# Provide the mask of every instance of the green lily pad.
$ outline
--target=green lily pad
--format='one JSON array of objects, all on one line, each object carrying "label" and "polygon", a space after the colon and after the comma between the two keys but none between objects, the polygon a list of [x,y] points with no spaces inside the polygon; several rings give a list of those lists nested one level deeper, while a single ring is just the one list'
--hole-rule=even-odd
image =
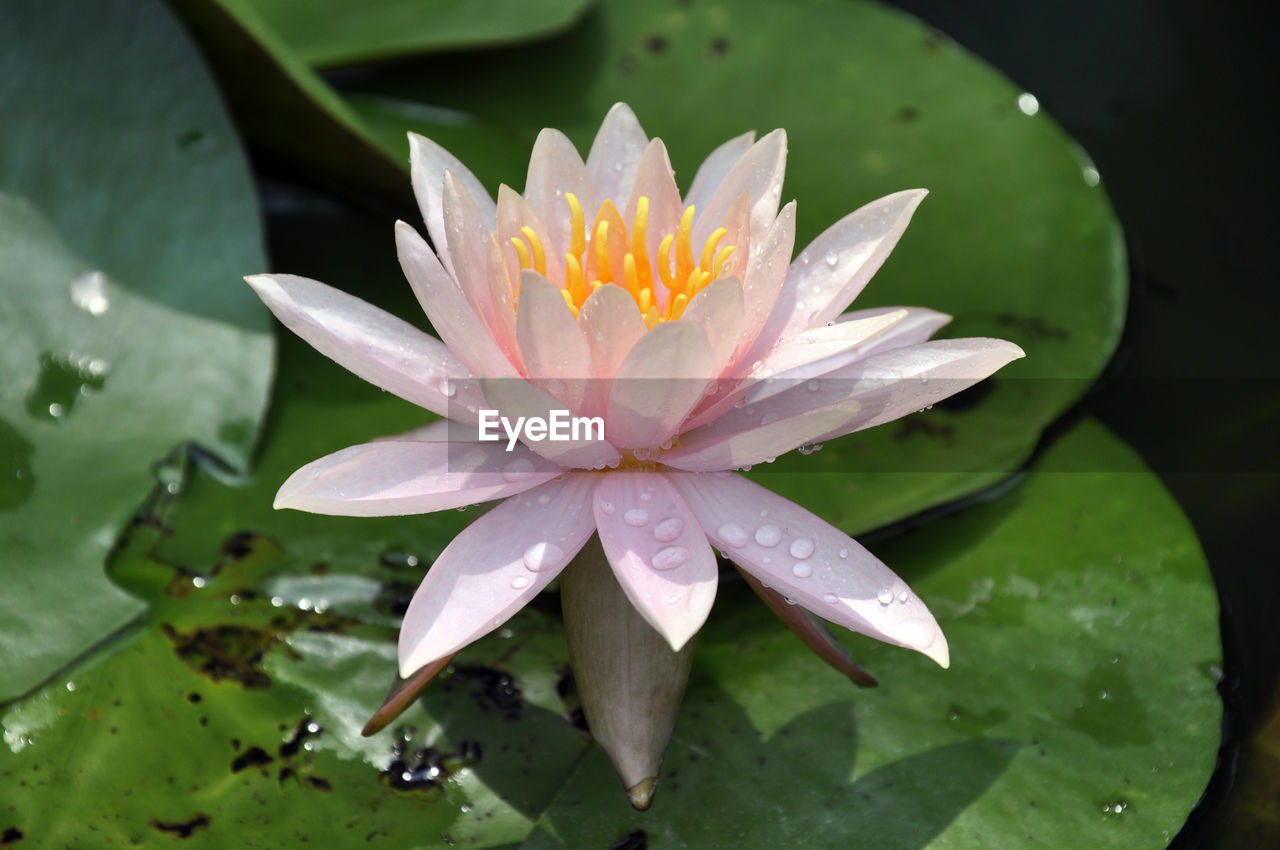
[{"label": "green lily pad", "polygon": [[209,78],[180,27],[159,3],[102,3],[92,16],[72,0],[40,4],[7,4],[0,12],[0,77],[19,83],[0,87],[0,276],[0,458],[0,537],[4,542],[6,591],[0,599],[0,701],[23,694],[140,613],[143,604],[113,588],[103,573],[104,557],[155,481],[150,466],[180,444],[194,440],[232,471],[246,467],[270,383],[272,347],[267,315],[239,280],[245,270],[264,266],[252,186],[238,143]]},{"label": "green lily pad", "polygon": [[[403,426],[406,412],[353,379],[317,381],[319,358],[292,342],[283,349],[280,414],[268,429],[261,474],[242,487],[228,486],[197,465],[178,495],[161,490],[112,562],[112,577],[152,603],[143,626],[0,715],[6,744],[0,759],[12,809],[3,824],[47,844],[79,846],[86,840],[145,843],[184,834],[192,847],[221,847],[252,835],[266,847],[318,842],[336,850],[378,840],[402,846],[604,847],[638,829],[653,847],[794,846],[820,835],[832,844],[877,836],[886,846],[969,847],[1034,840],[1043,845],[1163,847],[1197,800],[1213,768],[1222,716],[1215,685],[1221,659],[1214,588],[1193,533],[1169,495],[1129,449],[1092,421],[1067,432],[1025,477],[988,499],[873,547],[928,601],[949,637],[954,667],[944,672],[922,656],[850,636],[854,656],[880,676],[881,688],[861,691],[817,660],[740,583],[727,578],[704,632],[655,805],[647,813],[632,812],[607,760],[570,721],[574,705],[555,603],[542,599],[469,649],[390,730],[364,740],[358,730],[380,702],[394,671],[394,621],[421,572],[466,514],[347,521],[269,510],[279,476],[328,440],[349,440],[371,410]],[[332,433],[294,441],[319,414],[332,417]]]},{"label": "green lily pad", "polygon": [[318,67],[347,65],[409,54],[497,46],[551,35],[572,25],[590,4],[591,0],[384,0],[356,3],[338,0],[300,4],[286,0],[250,0],[263,19],[303,61]]}]

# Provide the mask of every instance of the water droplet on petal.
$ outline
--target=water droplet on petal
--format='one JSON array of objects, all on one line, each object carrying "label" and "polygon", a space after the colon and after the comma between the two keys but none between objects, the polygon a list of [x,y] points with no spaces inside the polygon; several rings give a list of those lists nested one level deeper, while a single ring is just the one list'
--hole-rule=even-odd
[{"label": "water droplet on petal", "polygon": [[894,594],[887,588],[880,590],[877,596],[877,599],[881,605],[889,605],[894,600]]},{"label": "water droplet on petal", "polygon": [[910,596],[909,592],[904,590],[905,591],[900,592],[898,598],[899,603],[905,603],[909,600]]},{"label": "water droplet on petal", "polygon": [[748,544],[748,537],[746,531],[740,525],[733,523],[724,523],[717,530],[717,536],[731,547],[740,549]]},{"label": "water droplet on petal", "polygon": [[690,554],[688,549],[682,546],[670,546],[662,548],[653,556],[652,565],[655,570],[670,570],[682,566],[688,559]]},{"label": "water droplet on petal", "polygon": [[839,260],[839,254],[833,250],[827,252],[824,258],[826,265],[830,268],[834,268],[837,264]]},{"label": "water droplet on petal", "polygon": [[803,560],[811,556],[815,549],[814,541],[810,538],[804,537],[800,537],[793,541],[789,549],[791,555],[795,558]]},{"label": "water droplet on petal", "polygon": [[548,567],[563,560],[564,553],[561,548],[550,542],[538,542],[528,547],[523,554],[523,562],[527,569],[536,572]]},{"label": "water droplet on petal", "polygon": [[843,559],[847,558],[849,553],[847,548],[841,548],[838,553],[839,557]]},{"label": "water droplet on petal", "polygon": [[522,589],[528,586],[530,582],[528,578],[523,576],[516,576],[511,581],[511,587],[515,589]]},{"label": "water droplet on petal", "polygon": [[765,547],[772,547],[777,545],[781,540],[782,534],[778,526],[770,524],[759,526],[754,536],[756,543]]},{"label": "water droplet on petal", "polygon": [[511,461],[504,465],[502,469],[502,474],[505,481],[509,483],[514,483],[526,480],[534,475],[535,467],[532,461],[526,458],[520,458]]},{"label": "water droplet on petal", "polygon": [[543,493],[538,496],[537,499],[538,504],[544,506],[550,503],[551,498],[549,494]]},{"label": "water droplet on petal", "polygon": [[806,561],[801,561],[794,564],[792,568],[793,575],[794,575],[798,578],[808,578],[812,573],[812,565]]},{"label": "water droplet on petal", "polygon": [[684,521],[677,517],[673,517],[662,521],[657,524],[654,529],[654,537],[661,542],[669,542],[676,539],[683,532],[684,526]]},{"label": "water droplet on petal", "polygon": [[447,398],[455,397],[457,389],[452,380],[444,379],[439,384],[439,391]]},{"label": "water droplet on petal", "polygon": [[647,510],[639,508],[634,508],[626,511],[623,518],[625,523],[632,527],[644,527],[649,521],[649,514]]},{"label": "water droplet on petal", "polygon": [[827,593],[823,595],[823,601],[830,604],[834,604],[839,601],[837,596],[833,593]]},{"label": "water droplet on petal", "polygon": [[602,513],[606,515],[612,515],[615,513],[616,509],[615,505],[610,501],[602,501],[599,506]]}]

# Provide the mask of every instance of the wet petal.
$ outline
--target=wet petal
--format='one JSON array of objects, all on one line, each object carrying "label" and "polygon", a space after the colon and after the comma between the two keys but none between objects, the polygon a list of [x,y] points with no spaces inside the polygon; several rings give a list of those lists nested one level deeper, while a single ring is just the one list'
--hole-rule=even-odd
[{"label": "wet petal", "polygon": [[[769,318],[785,282],[795,236],[795,213],[796,205],[793,200],[783,208],[761,240],[758,252],[753,243],[752,254],[744,279],[744,324],[737,357],[741,358],[743,352],[751,350]],[[747,358],[748,363],[759,357]]]},{"label": "wet petal", "polygon": [[575,412],[584,412],[584,402],[588,400],[589,383],[593,374],[591,353],[586,340],[559,289],[537,273],[526,270],[521,275],[520,295],[517,312],[517,339],[528,379],[536,386],[548,391]]},{"label": "wet petal", "polygon": [[454,652],[501,625],[545,587],[586,543],[596,527],[589,500],[595,477],[587,475],[573,475],[553,481],[508,500],[477,519],[445,548],[428,572],[411,601],[401,627],[398,650],[400,675],[407,678],[420,668]]},{"label": "wet petal", "polygon": [[785,131],[779,129],[771,132],[754,145],[734,163],[704,208],[698,210],[693,232],[694,244],[702,244],[714,228],[718,227],[732,205],[743,192],[747,193],[751,204],[749,217],[752,240],[767,232],[778,211],[785,168],[787,143]]},{"label": "wet petal", "polygon": [[744,468],[768,462],[806,443],[815,442],[852,418],[860,408],[857,402],[846,400],[843,404],[807,410],[789,410],[780,406],[771,406],[763,413],[750,406],[726,422],[718,421],[682,434],[678,446],[661,455],[662,462],[678,469],[701,472]]},{"label": "wet petal", "polygon": [[[467,369],[441,341],[362,300],[321,283],[292,275],[258,275],[246,278],[270,310],[289,329],[331,359],[367,381],[444,417],[450,414],[451,402],[462,401],[455,386],[475,386]],[[454,405],[454,415],[467,415]]]},{"label": "wet petal", "polygon": [[605,284],[592,293],[583,305],[578,318],[578,323],[590,349],[595,378],[592,384],[599,408],[605,410],[613,377],[633,347],[648,330],[640,315],[633,297],[621,287],[611,284]]},{"label": "wet petal", "polygon": [[443,197],[443,212],[450,254],[455,260],[455,279],[464,296],[510,362],[515,362],[516,350],[514,335],[507,336],[507,324],[500,315],[500,310],[510,310],[509,306],[495,302],[495,292],[490,283],[488,259],[491,237],[491,232],[462,182],[451,172],[446,172]]},{"label": "wet petal", "polygon": [[[636,217],[640,197],[647,197],[649,205],[646,232],[646,254],[651,266],[656,267],[659,255],[658,250],[665,235],[677,232],[683,208],[666,147],[660,139],[654,139],[647,146],[638,165],[633,187],[622,213],[623,222],[630,232]],[[665,287],[657,287],[657,295],[663,295],[661,302],[665,303]],[[659,279],[655,272],[654,279]]]},{"label": "wet petal", "polygon": [[714,363],[710,342],[702,326],[687,322],[664,322],[645,334],[627,356],[615,376],[606,410],[606,434],[611,443],[622,448],[656,448],[671,437],[702,396],[711,376]]},{"label": "wet petal", "polygon": [[418,233],[405,222],[396,222],[396,240],[400,264],[433,327],[450,350],[478,377],[515,374],[515,370],[463,293],[455,279],[445,272],[434,253]]},{"label": "wet petal", "polygon": [[696,172],[684,201],[685,206],[694,205],[700,209],[706,205],[732,167],[753,145],[755,138],[755,131],[750,131],[729,140],[718,147],[702,162]]},{"label": "wet petal", "polygon": [[571,234],[571,222],[565,193],[573,193],[585,211],[597,208],[596,193],[586,167],[572,142],[560,131],[548,128],[541,131],[535,142],[528,169],[524,198],[546,226],[546,232],[539,235],[550,241],[546,246],[548,263],[562,264],[570,246]]},{"label": "wet petal", "polygon": [[411,174],[412,186],[422,215],[433,243],[441,250],[443,266],[452,275],[454,271],[454,264],[446,248],[447,242],[442,203],[445,170],[452,172],[463,184],[477,205],[484,223],[492,230],[495,222],[495,207],[492,199],[479,181],[457,158],[432,141],[414,133],[409,133]]},{"label": "wet petal", "polygon": [[670,477],[714,544],[738,565],[763,583],[823,618],[886,642],[920,651],[944,667],[950,666],[947,642],[929,609],[892,571],[852,539],[808,511],[735,473],[674,475]]},{"label": "wet petal", "polygon": [[586,161],[587,170],[595,187],[597,200],[602,204],[605,199],[613,200],[616,206],[622,207],[630,193],[637,167],[648,140],[634,113],[626,104],[618,103],[611,108],[594,140]]},{"label": "wet petal", "polygon": [[718,571],[714,553],[696,519],[670,482],[659,473],[614,471],[601,476],[592,503],[601,543],[621,587],[640,614],[678,652],[703,624],[714,600]]},{"label": "wet petal", "polygon": [[[483,381],[483,388],[488,407],[497,410],[501,416],[508,419],[513,429],[518,428],[518,419],[523,416],[526,421],[535,417],[551,422],[554,415],[563,415],[566,406],[561,401],[549,393],[520,378],[501,378]],[[621,456],[608,440],[609,435],[606,430],[604,440],[597,439],[600,428],[592,427],[579,434],[580,439],[553,440],[545,439],[535,440],[524,434],[520,438],[532,451],[566,468],[601,469],[620,460]]]},{"label": "wet petal", "polygon": [[502,498],[534,487],[563,473],[563,469],[517,444],[512,452],[505,451],[505,439],[500,443],[462,443],[431,441],[378,441],[349,447],[312,462],[293,473],[277,492],[274,507],[295,509],[320,514],[346,516],[394,516],[433,512]]},{"label": "wet petal", "polygon": [[725,277],[712,282],[690,300],[680,320],[703,326],[707,333],[712,349],[714,363],[711,374],[717,376],[721,375],[729,363],[740,338],[744,312],[742,286],[736,277]]}]

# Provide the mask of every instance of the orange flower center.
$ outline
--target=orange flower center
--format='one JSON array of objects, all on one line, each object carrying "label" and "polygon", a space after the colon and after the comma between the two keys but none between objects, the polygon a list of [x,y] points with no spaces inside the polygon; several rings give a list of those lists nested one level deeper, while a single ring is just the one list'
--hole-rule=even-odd
[{"label": "orange flower center", "polygon": [[[649,329],[664,321],[680,318],[690,300],[710,282],[720,277],[735,247],[717,247],[728,230],[720,227],[708,236],[696,257],[691,239],[695,207],[685,207],[677,232],[665,235],[652,262],[646,248],[649,198],[639,197],[634,222],[629,232],[612,200],[603,202],[589,231],[580,202],[572,193],[565,193],[571,217],[571,246],[565,257],[565,283],[561,292],[575,319],[589,295],[605,283],[616,283],[630,293]],[[511,238],[521,269],[532,269],[545,276],[547,260],[542,240],[531,226],[520,228],[525,239]],[[666,298],[656,298],[658,283],[666,289]]]}]

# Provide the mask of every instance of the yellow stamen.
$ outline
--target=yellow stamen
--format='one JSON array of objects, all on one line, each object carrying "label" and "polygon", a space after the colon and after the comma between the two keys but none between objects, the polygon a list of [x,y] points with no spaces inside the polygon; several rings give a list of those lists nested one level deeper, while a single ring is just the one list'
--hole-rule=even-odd
[{"label": "yellow stamen", "polygon": [[712,277],[717,279],[723,274],[725,265],[735,250],[734,246],[729,246],[720,250],[714,261]]},{"label": "yellow stamen", "polygon": [[648,288],[643,288],[638,294],[636,300],[641,313],[645,314],[649,311],[652,301],[652,290]]},{"label": "yellow stamen", "polygon": [[695,207],[691,205],[684,210],[676,237],[677,279],[686,278],[694,266],[691,240],[692,236],[692,229]]},{"label": "yellow stamen", "polygon": [[668,307],[669,314],[668,318],[673,319],[677,319],[681,317],[690,298],[684,293],[679,293],[669,302]]},{"label": "yellow stamen", "polygon": [[609,259],[608,242],[608,220],[600,220],[597,226],[593,242],[597,271],[600,280],[605,283],[612,281]]},{"label": "yellow stamen", "polygon": [[571,243],[569,251],[573,255],[580,258],[586,249],[585,228],[585,220],[583,210],[576,196],[572,193],[566,193],[565,197],[570,208],[571,218]]},{"label": "yellow stamen", "polygon": [[651,329],[657,325],[661,320],[658,310],[656,306],[651,306],[643,317],[647,328]]},{"label": "yellow stamen", "polygon": [[649,199],[645,196],[641,196],[637,202],[637,209],[632,231],[632,251],[639,276],[649,278],[649,262],[647,256],[647,220],[649,208]]},{"label": "yellow stamen", "polygon": [[700,269],[711,270],[713,266],[713,260],[717,243],[729,232],[726,228],[718,228],[710,235],[704,244],[699,264]]},{"label": "yellow stamen", "polygon": [[626,286],[629,291],[634,295],[638,294],[642,288],[638,276],[635,257],[631,253],[627,253],[624,257],[624,273]]},{"label": "yellow stamen", "polygon": [[539,274],[546,275],[546,266],[544,249],[540,239],[532,227],[528,226],[523,226],[521,231],[529,241],[533,256],[533,266]]},{"label": "yellow stamen", "polygon": [[577,318],[579,314],[579,308],[575,305],[573,296],[566,290],[561,289],[561,292],[568,307],[575,318]]},{"label": "yellow stamen", "polygon": [[521,269],[528,269],[532,267],[532,263],[528,249],[524,242],[514,237],[510,240],[516,250],[519,261],[519,265]]},{"label": "yellow stamen", "polygon": [[588,297],[589,291],[585,283],[581,265],[578,257],[569,253],[566,257],[566,280],[565,291],[579,302]]},{"label": "yellow stamen", "polygon": [[675,237],[673,234],[669,234],[662,239],[659,247],[658,258],[658,269],[660,278],[665,286],[670,290],[674,287],[674,277],[670,267],[670,250]]}]

